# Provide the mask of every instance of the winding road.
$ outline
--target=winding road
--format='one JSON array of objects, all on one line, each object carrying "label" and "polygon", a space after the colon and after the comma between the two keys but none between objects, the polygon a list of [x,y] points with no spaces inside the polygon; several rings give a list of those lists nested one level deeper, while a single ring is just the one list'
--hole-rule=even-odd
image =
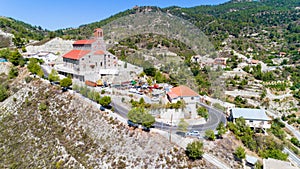
[{"label": "winding road", "polygon": [[[206,124],[195,125],[189,126],[190,129],[197,130],[201,132],[205,132],[205,131],[210,129],[215,130],[220,122],[224,122],[222,123],[226,124],[226,118],[224,114],[220,111],[212,107],[205,104],[199,102],[200,105],[207,108],[209,113],[209,118]],[[123,117],[127,119],[127,114],[129,110],[116,101],[113,100],[112,102],[112,106],[114,107],[115,112],[119,114]],[[168,124],[160,122],[155,122],[153,126],[156,128],[164,130],[176,129],[178,127],[168,125]]]}]

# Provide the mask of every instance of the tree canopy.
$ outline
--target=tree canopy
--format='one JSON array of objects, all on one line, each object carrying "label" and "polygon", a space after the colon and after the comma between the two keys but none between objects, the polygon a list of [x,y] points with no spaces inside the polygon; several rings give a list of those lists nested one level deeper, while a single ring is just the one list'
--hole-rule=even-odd
[{"label": "tree canopy", "polygon": [[203,148],[203,143],[200,141],[195,141],[193,142],[188,144],[186,148],[186,154],[190,159],[195,160],[201,158],[204,153]]},{"label": "tree canopy", "polygon": [[48,79],[50,82],[55,81],[59,81],[59,76],[56,70],[54,69],[52,69],[50,75],[49,73]]},{"label": "tree canopy", "polygon": [[69,77],[65,77],[67,78],[63,78],[60,82],[60,86],[63,87],[68,87],[72,85],[72,79]]},{"label": "tree canopy", "polygon": [[181,118],[179,123],[178,124],[177,130],[181,132],[185,132],[183,133],[187,132],[189,124],[187,124],[189,123],[185,121],[184,118]]},{"label": "tree canopy", "polygon": [[42,69],[40,65],[39,66],[39,62],[38,59],[34,58],[30,58],[29,61],[28,65],[27,67],[30,72],[34,74],[36,74],[41,77],[43,77],[44,74]]},{"label": "tree canopy", "polygon": [[236,157],[240,159],[240,160],[245,159],[246,155],[245,150],[243,147],[239,146],[240,147],[237,147],[234,153]]},{"label": "tree canopy", "polygon": [[207,121],[208,117],[208,110],[204,107],[200,106],[197,110],[198,115],[206,119]]},{"label": "tree canopy", "polygon": [[99,103],[100,104],[105,107],[109,106],[111,102],[111,97],[107,96],[103,96],[105,97],[100,98]]},{"label": "tree canopy", "polygon": [[227,129],[225,127],[223,122],[220,122],[217,128],[218,134],[219,137],[222,138],[222,135],[226,133]]},{"label": "tree canopy", "polygon": [[216,138],[215,134],[213,130],[206,130],[205,133],[205,137],[209,140],[210,140],[214,141]]},{"label": "tree canopy", "polygon": [[150,127],[155,123],[155,118],[144,109],[145,108],[139,107],[134,107],[136,108],[131,109],[128,113],[127,115],[128,119],[137,124],[142,124],[144,126],[149,128]]},{"label": "tree canopy", "polygon": [[9,57],[9,61],[15,66],[19,65],[21,60],[23,59],[21,54],[16,50],[12,52],[11,52]]},{"label": "tree canopy", "polygon": [[6,87],[1,84],[0,85],[0,102],[4,101],[9,95],[9,93]]}]

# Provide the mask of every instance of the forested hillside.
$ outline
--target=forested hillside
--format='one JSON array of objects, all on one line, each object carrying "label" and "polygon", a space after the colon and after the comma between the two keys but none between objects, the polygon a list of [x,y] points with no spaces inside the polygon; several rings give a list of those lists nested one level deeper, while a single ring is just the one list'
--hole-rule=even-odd
[{"label": "forested hillside", "polygon": [[[99,22],[83,25],[76,29],[67,29],[55,31],[57,35],[62,37],[79,39],[88,37],[94,28],[101,27],[106,24],[121,17],[138,12],[143,12],[143,10],[151,8],[152,12],[157,10],[169,13],[188,20],[194,24],[208,36],[214,45],[216,50],[222,49],[226,46],[245,54],[257,54],[257,59],[265,59],[266,53],[271,52],[296,50],[299,46],[300,38],[299,31],[300,33],[300,21],[299,17],[300,7],[300,1],[294,0],[262,0],[260,1],[251,1],[253,2],[244,1],[240,2],[232,1],[219,5],[211,6],[200,6],[188,8],[183,8],[174,6],[162,9],[155,7],[140,7],[124,11]],[[224,41],[229,42],[224,44]]]},{"label": "forested hillside", "polygon": [[42,40],[48,31],[39,26],[33,26],[29,24],[25,23],[21,21],[16,20],[12,18],[2,17],[0,17],[0,29],[5,32],[14,34],[16,36],[20,36],[18,37],[24,38],[38,40]]},{"label": "forested hillside", "polygon": [[[0,28],[3,32],[10,33],[14,35],[14,37],[12,40],[15,46],[20,47],[29,42],[29,40],[43,40],[49,33],[49,31],[48,30],[44,30],[42,27],[38,26],[33,26],[29,24],[25,23],[21,21],[16,20],[12,18],[4,17],[0,17]],[[0,40],[0,48],[9,46],[9,42],[5,41]],[[3,40],[6,38],[4,37],[3,37]]]},{"label": "forested hillside", "polygon": [[[122,17],[139,12],[145,12],[145,9],[151,9],[152,11],[161,11],[172,14],[187,20],[194,24],[209,37],[211,41],[214,45],[216,50],[222,49],[225,47],[229,47],[242,53],[246,54],[256,53],[259,55],[257,59],[265,59],[266,53],[280,50],[285,51],[295,50],[299,48],[300,36],[300,21],[299,17],[300,7],[300,1],[294,0],[271,0],[249,1],[234,0],[223,4],[215,5],[198,6],[189,8],[183,8],[174,6],[161,9],[157,7],[136,7],[119,13],[101,21],[88,24],[82,25],[77,28],[70,28],[57,30],[54,32],[50,32],[41,28],[40,26],[32,26],[23,22],[15,20],[11,18],[0,17],[0,27],[4,32],[13,33],[17,38],[41,40],[47,37],[53,37],[58,36],[67,39],[80,39],[87,38],[91,35],[94,28],[102,27],[108,23]],[[271,47],[270,43],[274,44]]]}]

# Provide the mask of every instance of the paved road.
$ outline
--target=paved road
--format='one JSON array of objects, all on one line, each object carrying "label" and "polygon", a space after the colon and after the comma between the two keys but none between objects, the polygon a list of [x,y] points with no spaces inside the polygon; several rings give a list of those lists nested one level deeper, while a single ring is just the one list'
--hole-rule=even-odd
[{"label": "paved road", "polygon": [[203,154],[203,158],[210,162],[216,166],[221,169],[230,169],[230,167],[229,167],[218,159],[212,155],[205,153]]},{"label": "paved road", "polygon": [[41,67],[44,73],[44,76],[47,77],[49,76],[49,72],[52,71],[47,67],[49,66],[41,65]]},{"label": "paved road", "polygon": [[279,118],[280,120],[280,121],[284,123],[286,128],[292,132],[296,138],[300,141],[300,132],[292,126],[290,125],[286,122],[282,120],[281,120],[280,116],[279,116],[272,112],[268,110],[269,111],[266,111],[268,115],[272,116],[274,118]]},{"label": "paved road", "polygon": [[292,126],[287,123],[288,122],[282,121],[285,125],[285,127],[293,133],[296,138],[300,141],[300,132]]},{"label": "paved road", "polygon": [[284,148],[283,152],[288,153],[289,156],[288,157],[290,160],[291,161],[298,165],[299,168],[300,166],[300,160],[297,155],[296,155],[290,150],[286,148]]},{"label": "paved road", "polygon": [[[199,103],[200,105],[205,107],[208,109],[209,113],[209,118],[207,122],[207,123],[199,125],[194,125],[189,127],[190,129],[197,130],[201,132],[203,132],[210,129],[215,130],[219,123],[222,122],[225,124],[226,124],[226,118],[224,114],[220,111],[214,108],[202,103]],[[119,113],[122,117],[127,118],[127,114],[129,110],[125,107],[121,105],[122,104],[118,102],[113,100],[112,102],[112,106],[114,107],[115,112]],[[173,126],[173,127],[167,124],[160,122],[155,122],[154,127],[157,128],[164,130],[176,129],[177,128]]]},{"label": "paved road", "polygon": [[220,122],[224,122],[222,123],[226,124],[226,118],[223,112],[214,108],[203,103],[198,103],[202,106],[207,108],[209,113],[209,118],[207,122],[207,123],[199,125],[195,125],[191,127],[194,129],[200,131],[205,131],[210,129],[215,130]]}]

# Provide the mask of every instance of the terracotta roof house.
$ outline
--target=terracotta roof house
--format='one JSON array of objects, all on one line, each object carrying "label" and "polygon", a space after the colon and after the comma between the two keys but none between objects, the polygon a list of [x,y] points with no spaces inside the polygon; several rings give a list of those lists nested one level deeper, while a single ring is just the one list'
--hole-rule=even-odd
[{"label": "terracotta roof house", "polygon": [[286,52],[280,52],[279,55],[281,57],[285,57],[286,56]]},{"label": "terracotta roof house", "polygon": [[73,49],[64,55],[63,56],[63,64],[55,67],[60,74],[67,75],[71,75],[75,79],[82,81],[86,81],[87,80],[95,82],[105,76],[110,75],[114,75],[118,74],[118,70],[117,65],[118,61],[117,57],[112,54],[106,50],[106,46],[103,37],[103,31],[100,27],[94,30],[94,36],[92,39],[80,40],[73,43]]},{"label": "terracotta roof house", "polygon": [[258,64],[259,62],[259,60],[253,60],[252,58],[251,63],[252,64]]},{"label": "terracotta roof house", "polygon": [[214,60],[214,64],[222,65],[226,65],[227,58],[217,58]]},{"label": "terracotta roof house", "polygon": [[178,101],[182,99],[186,102],[184,103],[196,103],[194,102],[199,101],[200,97],[199,94],[194,91],[188,87],[183,85],[182,85],[175,87],[171,88],[167,95],[168,100],[172,103],[176,103]]}]

